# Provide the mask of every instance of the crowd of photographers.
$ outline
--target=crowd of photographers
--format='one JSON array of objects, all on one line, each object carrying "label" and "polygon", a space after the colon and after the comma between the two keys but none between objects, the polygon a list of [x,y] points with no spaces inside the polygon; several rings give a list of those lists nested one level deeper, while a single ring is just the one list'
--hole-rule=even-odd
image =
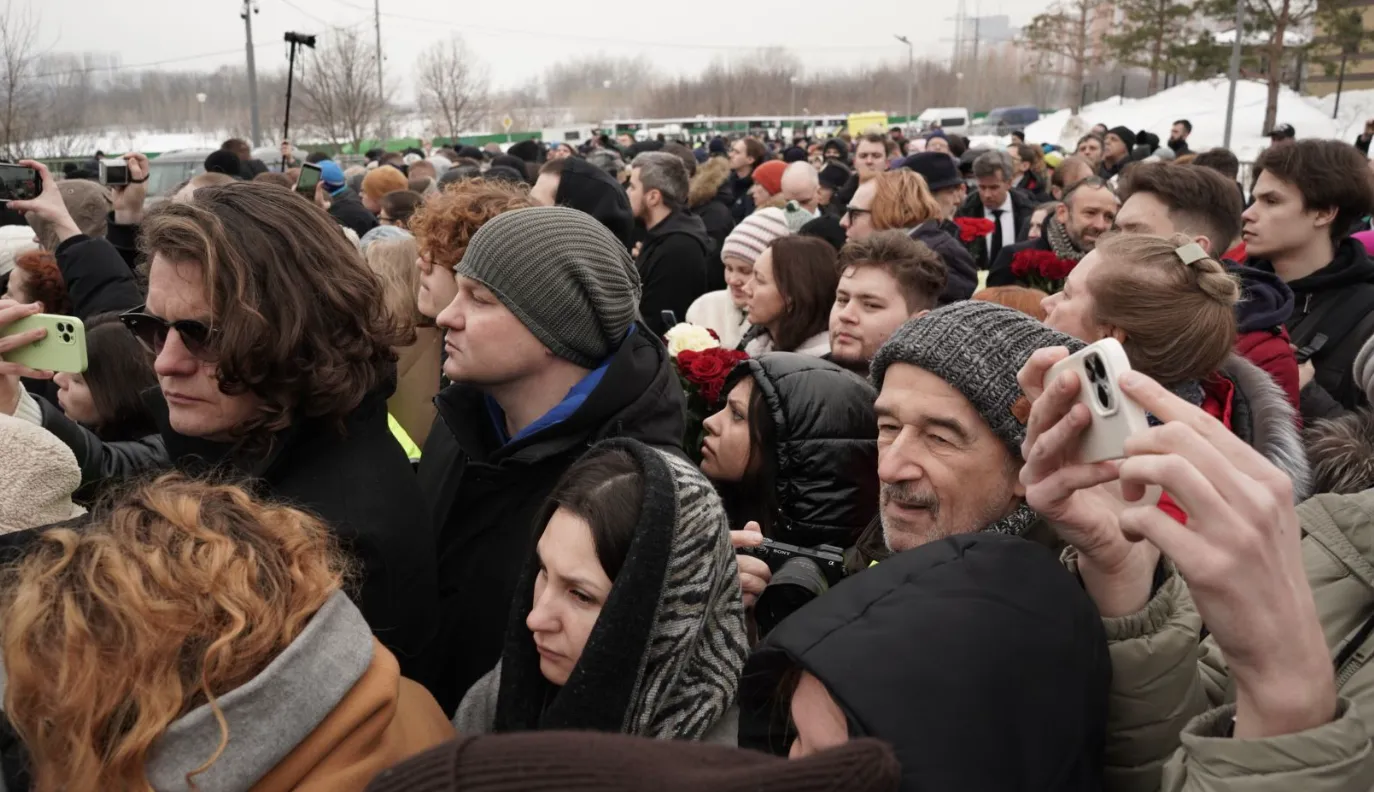
[{"label": "crowd of photographers", "polygon": [[[1,789],[436,790],[1094,790],[1220,792],[1374,790],[1374,266],[1363,244],[1374,207],[1374,174],[1357,147],[1276,130],[1243,186],[1230,151],[1191,152],[1184,119],[1166,139],[1120,127],[1089,132],[1072,152],[1023,140],[988,150],[936,129],[909,140],[901,129],[822,139],[621,140],[375,151],[353,168],[283,144],[281,170],[269,170],[233,139],[168,195],[148,195],[149,159],[132,153],[54,178],[41,163],[0,234],[0,656],[5,674],[0,751]],[[1133,432],[1112,434],[1127,406],[1144,411]],[[1131,371],[1102,368],[1119,347]],[[63,362],[84,343],[85,366]]]}]

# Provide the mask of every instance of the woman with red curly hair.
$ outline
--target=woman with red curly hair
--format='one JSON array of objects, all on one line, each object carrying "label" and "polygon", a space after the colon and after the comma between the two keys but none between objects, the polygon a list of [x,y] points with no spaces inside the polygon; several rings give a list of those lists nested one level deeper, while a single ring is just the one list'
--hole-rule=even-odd
[{"label": "woman with red curly hair", "polygon": [[418,304],[421,313],[432,319],[451,303],[458,290],[453,269],[466,251],[469,240],[487,221],[504,212],[536,206],[525,185],[479,178],[459,182],[423,204],[411,218],[409,228],[418,241],[419,253],[416,264],[420,272]]},{"label": "woman with red curly hair", "polygon": [[15,267],[10,273],[7,291],[4,296],[20,303],[42,302],[44,312],[55,314],[71,314],[71,305],[64,280],[53,255],[38,249],[20,254],[15,261]]},{"label": "woman with red curly hair", "polygon": [[81,530],[57,527],[36,538],[20,562],[7,570],[0,602],[0,634],[7,679],[3,709],[28,751],[35,790],[269,789],[322,789],[359,792],[384,768],[452,737],[453,729],[428,691],[400,674],[396,657],[373,636],[363,615],[342,590],[352,567],[328,528],[314,517],[283,505],[260,503],[237,487],[197,482],[174,473],[145,484],[107,506]]}]

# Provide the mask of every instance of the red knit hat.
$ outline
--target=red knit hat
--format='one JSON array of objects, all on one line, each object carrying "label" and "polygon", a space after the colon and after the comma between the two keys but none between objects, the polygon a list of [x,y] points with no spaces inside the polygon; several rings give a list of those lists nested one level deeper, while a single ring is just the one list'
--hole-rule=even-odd
[{"label": "red knit hat", "polygon": [[367,788],[368,792],[627,792],[648,789],[666,792],[897,792],[901,770],[889,746],[873,739],[859,739],[803,759],[790,760],[730,746],[674,740],[659,740],[596,732],[535,732],[462,738],[442,744],[379,774]]},{"label": "red knit hat", "polygon": [[778,160],[771,160],[760,165],[755,168],[752,175],[754,182],[766,189],[772,196],[781,193],[781,181],[787,164]]}]

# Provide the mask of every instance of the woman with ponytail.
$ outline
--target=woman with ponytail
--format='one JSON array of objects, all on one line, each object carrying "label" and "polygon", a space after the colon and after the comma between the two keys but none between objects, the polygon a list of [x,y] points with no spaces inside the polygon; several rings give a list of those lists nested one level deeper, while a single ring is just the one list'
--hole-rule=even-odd
[{"label": "woman with ponytail", "polygon": [[1275,381],[1264,371],[1233,353],[1237,331],[1235,306],[1241,295],[1240,283],[1188,236],[1178,234],[1168,238],[1139,234],[1116,234],[1103,238],[1069,275],[1064,290],[1045,299],[1046,325],[1090,343],[1111,336],[1121,342],[1134,369],[1144,373],[1219,420],[1293,479],[1295,497],[1300,501],[1309,493],[1309,472],[1293,409]]}]

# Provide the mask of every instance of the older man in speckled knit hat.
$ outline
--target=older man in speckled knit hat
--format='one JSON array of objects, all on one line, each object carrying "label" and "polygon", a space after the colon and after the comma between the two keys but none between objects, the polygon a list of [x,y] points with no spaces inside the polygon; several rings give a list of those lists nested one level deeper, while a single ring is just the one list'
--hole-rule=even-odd
[{"label": "older man in speckled knit hat", "polygon": [[439,629],[432,652],[447,676],[433,693],[450,716],[465,690],[496,664],[518,579],[533,549],[536,513],[564,471],[596,441],[610,436],[627,437],[679,453],[684,429],[682,388],[662,341],[644,328],[638,310],[641,294],[638,272],[623,243],[590,214],[564,207],[535,207],[502,213],[477,230],[454,271],[459,292],[435,320],[445,333],[443,370],[454,384],[438,393],[438,416],[424,445],[418,477],[434,518],[440,583]]},{"label": "older man in speckled knit hat", "polygon": [[1018,385],[1017,372],[1035,350],[1055,345],[1077,350],[1084,345],[1013,309],[979,300],[954,303],[905,324],[880,348],[871,365],[871,378],[880,395],[877,400],[880,493],[881,545],[874,525],[860,541],[859,551],[869,560],[953,535],[987,531],[1052,541],[1052,533],[1027,506],[1019,476],[1021,465],[1020,446],[1025,436],[1029,407]]}]

